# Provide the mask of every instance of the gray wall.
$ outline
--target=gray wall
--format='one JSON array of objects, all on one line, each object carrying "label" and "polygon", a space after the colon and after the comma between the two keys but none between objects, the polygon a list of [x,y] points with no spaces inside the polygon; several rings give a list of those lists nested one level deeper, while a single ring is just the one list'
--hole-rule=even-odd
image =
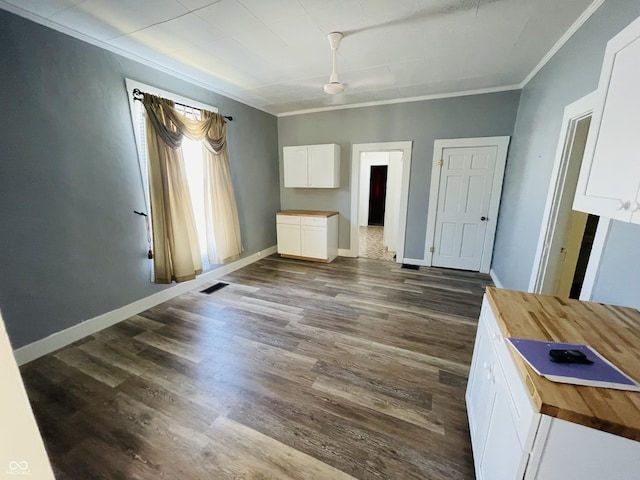
[{"label": "gray wall", "polygon": [[[607,41],[640,15],[640,3],[636,0],[608,0],[576,33],[523,90],[514,133],[508,158],[493,259],[493,269],[506,288],[526,290],[530,279],[546,199],[565,106],[596,89]],[[603,260],[599,279],[596,286],[594,300],[640,307],[640,281],[637,273],[640,269],[640,252],[637,247],[640,241],[640,227],[614,223]]]},{"label": "gray wall", "polygon": [[277,146],[277,120],[273,116],[0,10],[0,104],[4,108],[0,120],[2,155],[0,162],[0,306],[14,347],[18,347],[166,288],[151,284],[144,222],[131,211],[145,208],[135,143],[124,80],[126,76],[218,107],[223,114],[235,117],[228,127],[228,142],[245,255],[276,244],[274,214],[279,208],[279,188]]},{"label": "gray wall", "polygon": [[282,146],[330,143],[341,144],[341,189],[296,189],[280,187],[282,209],[315,209],[340,211],[340,248],[349,249],[351,153],[352,144],[413,140],[405,252],[405,257],[422,259],[424,255],[427,210],[434,139],[512,135],[520,93],[516,91],[498,93],[340,110],[283,117],[278,118],[278,141],[282,158]]}]

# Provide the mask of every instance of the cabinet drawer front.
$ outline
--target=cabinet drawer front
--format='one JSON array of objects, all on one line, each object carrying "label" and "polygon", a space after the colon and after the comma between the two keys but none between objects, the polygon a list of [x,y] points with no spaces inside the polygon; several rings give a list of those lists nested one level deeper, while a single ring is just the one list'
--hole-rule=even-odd
[{"label": "cabinet drawer front", "polygon": [[300,218],[300,224],[302,225],[313,226],[318,226],[322,227],[327,225],[327,218],[325,217],[309,217],[303,216],[301,217]]},{"label": "cabinet drawer front", "polygon": [[277,215],[277,223],[279,224],[283,224],[300,225],[301,221],[301,217],[292,215]]}]

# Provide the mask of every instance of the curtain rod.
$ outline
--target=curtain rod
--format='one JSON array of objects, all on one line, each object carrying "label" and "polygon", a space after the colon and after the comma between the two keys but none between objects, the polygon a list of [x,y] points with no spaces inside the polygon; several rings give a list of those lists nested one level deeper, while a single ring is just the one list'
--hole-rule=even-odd
[{"label": "curtain rod", "polygon": [[[144,92],[143,92],[137,88],[133,88],[133,99],[137,101],[142,101],[143,99]],[[191,106],[175,102],[176,105],[179,105],[188,108],[196,108]],[[224,116],[224,118],[230,121],[234,121],[232,116]]]}]

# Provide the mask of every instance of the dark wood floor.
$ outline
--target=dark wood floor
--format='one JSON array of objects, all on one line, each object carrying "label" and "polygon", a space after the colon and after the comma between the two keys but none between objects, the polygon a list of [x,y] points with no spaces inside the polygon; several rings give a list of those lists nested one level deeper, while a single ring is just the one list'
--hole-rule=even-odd
[{"label": "dark wood floor", "polygon": [[221,279],[230,285],[210,295],[192,291],[22,367],[22,374],[58,480],[121,479],[473,479],[473,471],[464,395],[482,293],[490,278],[484,274],[436,269],[406,270],[389,261],[339,258],[330,265],[283,259],[272,256]]}]

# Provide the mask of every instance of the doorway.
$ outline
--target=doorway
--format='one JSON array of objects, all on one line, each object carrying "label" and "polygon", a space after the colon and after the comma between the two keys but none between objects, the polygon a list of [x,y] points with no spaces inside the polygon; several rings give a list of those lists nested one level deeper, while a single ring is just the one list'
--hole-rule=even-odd
[{"label": "doorway", "polygon": [[432,168],[425,248],[425,261],[427,265],[476,271],[488,273],[490,267],[507,152],[510,137],[482,137],[480,138],[439,140],[434,141],[434,159]]},{"label": "doorway", "polygon": [[412,141],[364,144],[354,144],[352,152],[351,199],[351,229],[350,233],[351,247],[348,254],[354,257],[361,256],[388,260],[403,261],[411,159]]},{"label": "doorway", "polygon": [[397,251],[397,228],[400,203],[398,199],[401,192],[401,176],[403,151],[369,151],[360,153],[360,184],[358,229],[359,245],[358,256],[366,258],[385,260],[393,260]]},{"label": "doorway", "polygon": [[565,108],[560,141],[558,147],[537,250],[530,282],[529,291],[569,298],[590,299],[592,287],[595,282],[601,249],[609,229],[610,220],[573,210],[572,206],[580,170],[585,153],[595,97],[593,93]]},{"label": "doorway", "polygon": [[371,166],[370,177],[369,193],[368,226],[384,226],[384,218],[386,198],[387,173],[388,169],[388,165],[376,165]]}]

